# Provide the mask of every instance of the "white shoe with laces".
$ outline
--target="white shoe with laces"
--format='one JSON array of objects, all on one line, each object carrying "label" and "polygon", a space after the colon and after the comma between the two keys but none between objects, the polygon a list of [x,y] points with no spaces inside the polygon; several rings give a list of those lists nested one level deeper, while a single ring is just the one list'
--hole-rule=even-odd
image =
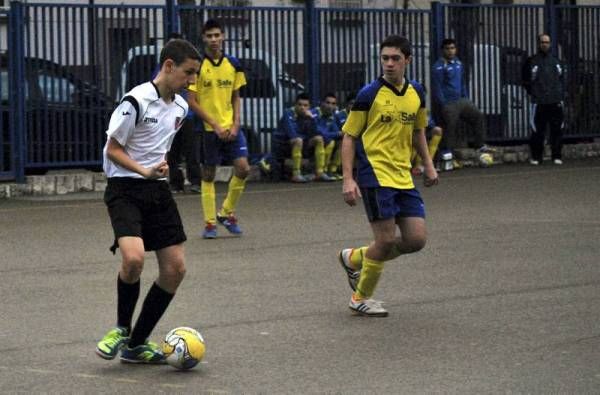
[{"label": "white shoe with laces", "polygon": [[354,314],[371,317],[384,317],[388,316],[388,312],[382,306],[383,302],[372,299],[367,299],[355,300],[353,296],[350,302],[349,307],[354,313]]},{"label": "white shoe with laces", "polygon": [[562,160],[557,158],[558,159],[554,159],[553,162],[556,165],[562,165],[563,163],[563,161]]},{"label": "white shoe with laces", "polygon": [[352,247],[340,251],[338,255],[338,259],[342,267],[345,271],[348,278],[349,285],[353,291],[356,291],[356,287],[358,283],[360,276],[360,270],[356,270],[351,266],[350,261],[350,257],[353,251]]},{"label": "white shoe with laces", "polygon": [[529,161],[530,165],[537,166],[539,165],[539,161],[531,159]]}]

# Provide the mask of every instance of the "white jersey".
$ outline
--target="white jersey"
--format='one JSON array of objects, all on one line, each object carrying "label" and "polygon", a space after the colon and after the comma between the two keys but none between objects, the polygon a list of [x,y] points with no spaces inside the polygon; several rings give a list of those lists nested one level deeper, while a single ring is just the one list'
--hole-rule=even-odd
[{"label": "white jersey", "polygon": [[126,169],[111,161],[107,155],[108,142],[112,137],[122,146],[129,157],[144,167],[148,168],[158,164],[165,159],[176,133],[183,123],[188,111],[188,104],[181,96],[176,94],[173,100],[168,104],[161,98],[158,90],[152,81],[137,86],[125,95],[112,114],[107,132],[108,139],[103,151],[104,162],[103,167],[107,177],[121,177],[144,178],[139,174]]}]

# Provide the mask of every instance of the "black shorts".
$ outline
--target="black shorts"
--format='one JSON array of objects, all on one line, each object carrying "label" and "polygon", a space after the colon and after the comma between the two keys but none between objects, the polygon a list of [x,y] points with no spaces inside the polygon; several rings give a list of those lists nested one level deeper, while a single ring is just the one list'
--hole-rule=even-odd
[{"label": "black shorts", "polygon": [[115,240],[111,250],[114,254],[118,245],[118,239],[125,236],[139,237],[143,239],[145,251],[154,251],[186,241],[186,237],[177,207],[166,181],[139,179],[124,177],[110,177],[108,181],[104,196],[104,200],[108,210],[114,232]]}]

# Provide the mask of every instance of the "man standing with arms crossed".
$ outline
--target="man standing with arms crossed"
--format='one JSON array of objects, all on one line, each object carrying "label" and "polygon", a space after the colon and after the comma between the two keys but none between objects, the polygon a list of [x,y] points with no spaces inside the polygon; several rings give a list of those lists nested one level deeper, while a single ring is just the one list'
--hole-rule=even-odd
[{"label": "man standing with arms crossed", "polygon": [[[196,82],[188,87],[188,102],[191,110],[203,120],[202,144],[203,150],[202,163],[201,199],[206,226],[202,235],[204,239],[213,239],[217,237],[216,221],[224,226],[231,234],[239,235],[243,232],[238,225],[235,210],[245,187],[246,180],[250,169],[247,158],[248,150],[245,136],[240,127],[240,112],[241,106],[239,89],[247,83],[239,60],[232,56],[223,54],[222,47],[225,35],[221,26],[216,20],[206,20],[202,30],[202,38],[205,45],[205,57],[202,63],[199,77]],[[233,161],[234,173],[229,183],[227,195],[220,210],[216,213],[216,197],[214,181],[216,168],[224,160]]]},{"label": "man standing with arms crossed", "polygon": [[[423,201],[411,178],[411,154],[414,147],[423,160],[425,186],[437,184],[438,176],[428,152],[424,129],[427,124],[427,111],[425,107],[425,92],[421,85],[405,78],[406,67],[411,62],[411,45],[406,38],[399,36],[389,36],[380,44],[380,60],[383,67],[383,76],[363,88],[359,93],[343,128],[342,155],[343,183],[343,199],[349,206],[356,205],[358,198],[362,197],[375,240],[369,246],[344,249],[338,255],[353,292],[349,307],[355,314],[373,317],[387,316],[388,312],[372,297],[383,270],[384,263],[401,255],[418,251],[424,247],[426,241],[425,214]],[[357,180],[353,176],[353,166],[357,159]],[[401,233],[397,237],[397,227]]]}]

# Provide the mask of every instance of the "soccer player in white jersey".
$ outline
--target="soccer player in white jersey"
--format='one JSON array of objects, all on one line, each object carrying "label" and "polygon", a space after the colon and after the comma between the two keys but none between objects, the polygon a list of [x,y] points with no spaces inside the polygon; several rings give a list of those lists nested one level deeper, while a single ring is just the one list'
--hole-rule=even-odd
[{"label": "soccer player in white jersey", "polygon": [[[104,197],[114,232],[115,240],[111,249],[114,254],[117,248],[121,250],[122,262],[117,281],[117,323],[97,345],[96,354],[105,359],[113,359],[121,349],[121,362],[136,363],[164,363],[165,359],[157,344],[148,341],[148,337],[167,308],[184,276],[185,272],[183,243],[186,239],[181,219],[167,182],[168,168],[166,157],[176,133],[185,119],[188,109],[187,101],[176,93],[194,83],[200,68],[200,55],[194,46],[185,40],[176,39],[167,42],[160,55],[160,71],[153,81],[138,85],[125,95],[111,117],[107,133],[108,138],[104,150],[104,168],[108,181]],[[140,292],[140,278],[144,263],[144,251],[156,251],[160,274],[151,287],[145,299],[135,326],[132,326],[132,317]]]}]

